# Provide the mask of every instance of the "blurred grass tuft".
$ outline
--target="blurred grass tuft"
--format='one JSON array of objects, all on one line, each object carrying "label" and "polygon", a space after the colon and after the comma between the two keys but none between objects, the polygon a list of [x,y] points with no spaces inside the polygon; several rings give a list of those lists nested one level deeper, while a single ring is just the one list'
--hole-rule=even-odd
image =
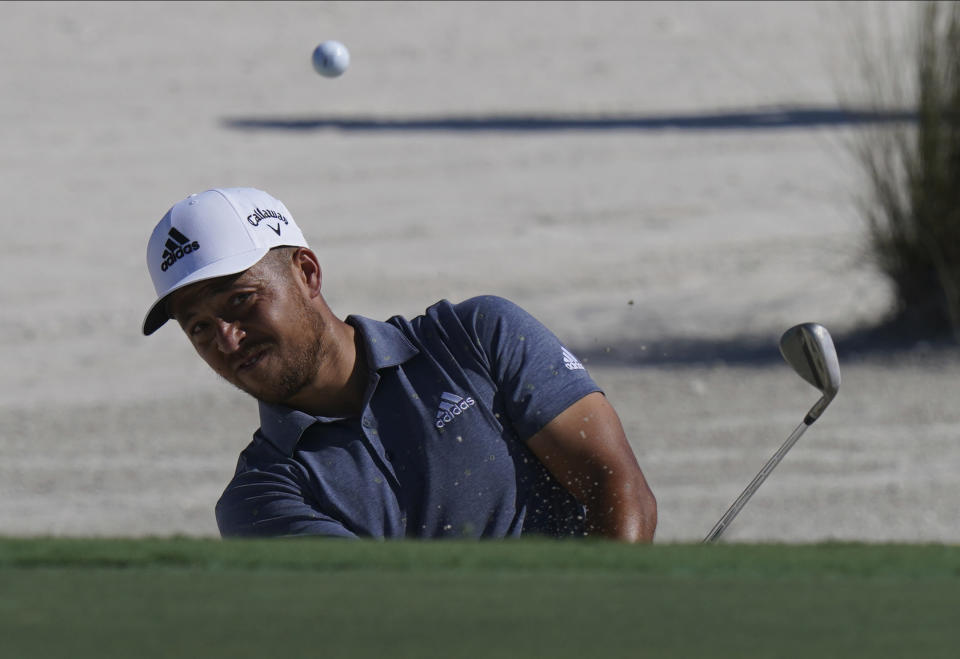
[{"label": "blurred grass tuft", "polygon": [[865,189],[859,200],[860,211],[868,226],[871,254],[896,291],[896,307],[889,326],[919,339],[951,336],[960,343],[960,3],[926,2],[916,4],[916,21],[905,52],[892,47],[891,33],[884,33],[875,44],[860,43],[859,80],[852,86],[861,86],[866,97],[859,102],[875,110],[915,108],[916,122],[868,127],[853,144],[853,154],[865,177]]}]

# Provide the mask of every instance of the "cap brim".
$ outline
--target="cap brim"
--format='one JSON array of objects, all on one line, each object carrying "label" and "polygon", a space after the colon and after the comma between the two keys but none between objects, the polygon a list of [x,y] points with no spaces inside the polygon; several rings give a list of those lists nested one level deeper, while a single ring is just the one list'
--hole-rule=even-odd
[{"label": "cap brim", "polygon": [[249,268],[258,262],[266,255],[270,248],[265,247],[252,250],[213,262],[202,268],[191,273],[162,293],[152,305],[144,318],[142,329],[144,335],[151,335],[171,318],[166,307],[166,300],[174,292],[192,284],[207,280],[239,273]]}]

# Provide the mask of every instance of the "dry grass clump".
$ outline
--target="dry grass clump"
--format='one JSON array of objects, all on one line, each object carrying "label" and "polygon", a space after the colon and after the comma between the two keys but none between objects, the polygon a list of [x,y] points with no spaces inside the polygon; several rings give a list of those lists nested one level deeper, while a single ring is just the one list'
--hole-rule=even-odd
[{"label": "dry grass clump", "polygon": [[916,109],[916,122],[876,126],[863,132],[855,142],[854,154],[866,177],[865,191],[860,200],[860,209],[868,224],[871,252],[882,272],[890,279],[896,292],[897,306],[893,324],[912,335],[934,337],[948,334],[960,342],[960,3],[918,2],[918,19],[904,61],[895,61],[896,53],[888,51],[871,60],[866,54],[861,61],[861,74],[874,110],[886,110],[898,105]]}]

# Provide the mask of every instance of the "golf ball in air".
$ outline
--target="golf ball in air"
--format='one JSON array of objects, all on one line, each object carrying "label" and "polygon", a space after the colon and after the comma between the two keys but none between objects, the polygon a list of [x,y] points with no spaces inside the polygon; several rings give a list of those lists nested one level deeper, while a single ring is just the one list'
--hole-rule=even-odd
[{"label": "golf ball in air", "polygon": [[349,52],[343,44],[334,40],[329,40],[321,43],[315,48],[312,54],[312,62],[315,69],[318,73],[326,77],[337,77],[344,73],[350,62],[350,57]]}]

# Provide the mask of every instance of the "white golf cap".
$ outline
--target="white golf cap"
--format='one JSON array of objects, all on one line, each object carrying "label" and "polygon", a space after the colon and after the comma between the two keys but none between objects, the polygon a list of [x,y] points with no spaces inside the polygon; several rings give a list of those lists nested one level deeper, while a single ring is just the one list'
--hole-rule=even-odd
[{"label": "white golf cap", "polygon": [[252,188],[222,188],[191,195],[173,206],[163,217],[154,229],[147,247],[147,263],[157,296],[145,317],[142,330],[145,335],[152,334],[170,318],[165,302],[167,297],[176,290],[197,282],[242,272],[260,261],[271,248],[281,246],[308,246],[300,230],[284,204],[263,191]]}]

